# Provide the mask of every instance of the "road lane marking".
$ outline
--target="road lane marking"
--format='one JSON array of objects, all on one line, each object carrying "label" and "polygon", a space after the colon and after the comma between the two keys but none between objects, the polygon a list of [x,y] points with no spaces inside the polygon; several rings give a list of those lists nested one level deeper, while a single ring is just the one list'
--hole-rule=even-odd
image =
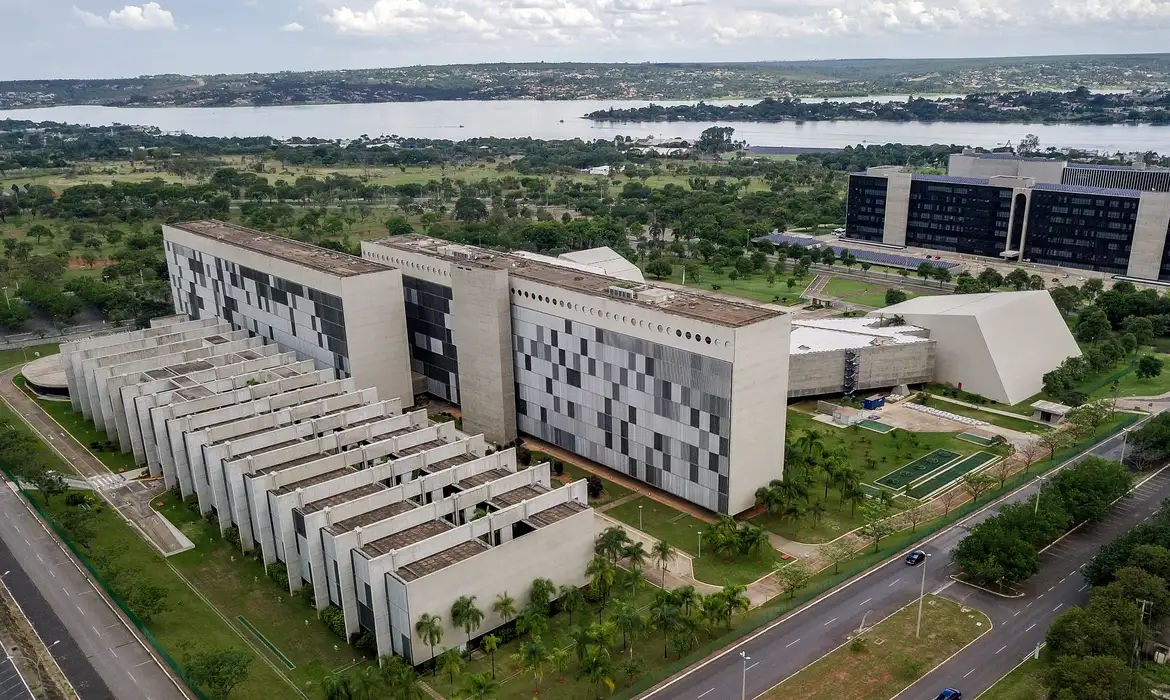
[{"label": "road lane marking", "polygon": [[1030,602],[1028,604],[1027,602],[1026,608],[1031,606],[1034,603]]},{"label": "road lane marking", "polygon": [[1038,598],[1039,599],[1043,598],[1045,594],[1043,594],[1043,593],[1039,595]]},{"label": "road lane marking", "polygon": [[109,648],[110,653],[116,658],[118,658],[118,656],[115,649],[111,647],[112,648]]},{"label": "road lane marking", "polygon": [[871,598],[867,598],[866,600],[859,604],[859,606],[863,606],[870,602],[872,600],[872,596]]},{"label": "road lane marking", "polygon": [[1048,590],[1048,592],[1051,592],[1054,588],[1056,586],[1051,586]]},{"label": "road lane marking", "polygon": [[900,577],[890,583],[887,587],[891,587],[900,581]]},{"label": "road lane marking", "polygon": [[84,610],[78,605],[75,605],[75,607],[82,613],[83,617],[85,614]]},{"label": "road lane marking", "polygon": [[823,626],[827,626],[830,624],[831,624],[837,620],[839,618],[834,617],[823,625]]},{"label": "road lane marking", "polygon": [[1025,633],[1031,631],[1035,626],[1036,628],[1036,623],[1034,623],[1028,627],[1025,631]]},{"label": "road lane marking", "polygon": [[1060,609],[1063,605],[1063,603],[1059,603],[1056,607],[1053,608],[1053,612],[1054,612]]},{"label": "road lane marking", "polygon": [[746,667],[745,672],[750,670],[756,666],[760,664],[757,662],[749,666]]},{"label": "road lane marking", "polygon": [[128,675],[137,686],[138,682],[134,675],[128,671],[127,672]]},{"label": "road lane marking", "polygon": [[702,698],[709,694],[715,690],[716,689],[712,688],[698,696],[698,698]]},{"label": "road lane marking", "polygon": [[1015,611],[1017,612],[1013,613],[1013,617],[1015,617],[1019,615],[1021,611]]},{"label": "road lane marking", "polygon": [[1080,589],[1079,587],[1078,592],[1082,592],[1087,588],[1089,587],[1089,584],[1084,584]]},{"label": "road lane marking", "polygon": [[786,645],[785,648],[788,648],[794,645],[800,641],[799,637],[798,639],[795,640]]},{"label": "road lane marking", "polygon": [[963,678],[965,678],[972,674],[976,669],[973,668],[965,674],[964,673]]},{"label": "road lane marking", "polygon": [[1006,649],[1006,645],[1005,645],[995,652],[996,656],[997,655],[1005,649]]},{"label": "road lane marking", "polygon": [[1058,585],[1064,582],[1067,578],[1067,576],[1065,577],[1063,577],[1059,580]]}]

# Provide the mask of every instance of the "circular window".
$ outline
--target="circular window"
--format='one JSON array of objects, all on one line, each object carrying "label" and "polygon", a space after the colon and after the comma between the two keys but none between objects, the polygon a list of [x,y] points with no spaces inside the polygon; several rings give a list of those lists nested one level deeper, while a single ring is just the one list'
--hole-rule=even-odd
[{"label": "circular window", "polygon": [[658,326],[657,324],[657,331],[659,332],[663,332],[663,327],[660,323]]},{"label": "circular window", "polygon": [[685,336],[689,341],[692,337],[692,336],[691,332],[686,332]]},{"label": "circular window", "polygon": [[712,343],[712,339],[708,336],[705,338],[705,342],[709,345]]},{"label": "circular window", "polygon": [[676,330],[676,337],[682,337],[683,333],[681,330]]}]

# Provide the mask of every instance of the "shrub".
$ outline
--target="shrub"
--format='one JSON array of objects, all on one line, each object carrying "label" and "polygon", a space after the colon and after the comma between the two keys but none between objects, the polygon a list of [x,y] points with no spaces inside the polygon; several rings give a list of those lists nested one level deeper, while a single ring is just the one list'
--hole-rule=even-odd
[{"label": "shrub", "polygon": [[343,611],[336,606],[331,604],[322,610],[320,616],[323,623],[335,634],[342,639],[346,639],[344,615]]},{"label": "shrub", "polygon": [[230,544],[234,548],[239,549],[241,546],[241,541],[240,532],[238,526],[232,525],[224,534],[224,540]]},{"label": "shrub", "polygon": [[359,634],[351,635],[351,645],[358,651],[373,657],[377,657],[376,633],[372,630],[365,630]]},{"label": "shrub", "polygon": [[587,476],[587,490],[589,498],[600,498],[604,491],[604,485],[600,478],[594,475]]},{"label": "shrub", "polygon": [[530,466],[532,462],[532,453],[528,448],[522,445],[516,445],[516,457],[519,464],[526,466]]},{"label": "shrub", "polygon": [[89,505],[90,501],[89,496],[83,493],[75,492],[68,495],[65,500],[66,505],[71,506],[80,506]]},{"label": "shrub", "polygon": [[553,474],[558,477],[562,476],[564,472],[564,463],[558,460],[554,460],[551,465]]},{"label": "shrub", "polygon": [[190,495],[183,499],[183,502],[190,511],[195,513],[199,513],[199,508],[198,499],[196,495]]},{"label": "shrub", "polygon": [[850,650],[857,653],[863,653],[868,651],[868,640],[861,636],[856,636],[850,643]]},{"label": "shrub", "polygon": [[289,587],[289,580],[287,568],[285,564],[280,562],[276,562],[266,566],[266,575],[271,579],[287,591]]},{"label": "shrub", "polygon": [[308,605],[313,606],[315,602],[315,591],[313,585],[305,582],[296,593],[297,596],[300,600]]}]

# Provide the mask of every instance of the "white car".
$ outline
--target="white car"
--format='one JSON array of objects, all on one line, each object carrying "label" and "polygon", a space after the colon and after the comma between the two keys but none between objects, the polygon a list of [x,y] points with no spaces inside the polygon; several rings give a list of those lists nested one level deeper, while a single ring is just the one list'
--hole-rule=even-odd
[{"label": "white car", "polygon": [[838,235],[846,233],[846,229],[842,228],[837,228],[832,231],[834,234],[838,234]]}]

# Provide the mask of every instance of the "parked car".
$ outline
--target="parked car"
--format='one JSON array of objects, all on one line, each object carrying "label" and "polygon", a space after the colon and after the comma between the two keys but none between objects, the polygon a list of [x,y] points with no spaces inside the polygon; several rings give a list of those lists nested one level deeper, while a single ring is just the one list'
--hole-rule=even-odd
[{"label": "parked car", "polygon": [[912,566],[916,566],[926,559],[926,553],[921,550],[914,550],[907,555],[905,560],[908,565]]},{"label": "parked car", "polygon": [[959,690],[952,688],[946,688],[937,696],[936,700],[962,700],[962,695]]}]

